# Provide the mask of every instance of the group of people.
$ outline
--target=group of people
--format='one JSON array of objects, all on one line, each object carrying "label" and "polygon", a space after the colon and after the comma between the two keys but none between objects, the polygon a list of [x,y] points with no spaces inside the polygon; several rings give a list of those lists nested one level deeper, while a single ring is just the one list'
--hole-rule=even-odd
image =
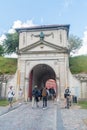
[{"label": "group of people", "polygon": [[[37,108],[38,107],[39,107],[38,103],[42,98],[43,104],[43,109],[47,108],[47,103],[48,97],[52,96],[51,97],[51,99],[54,101],[56,97],[56,93],[54,89],[52,88],[49,89],[49,90],[45,87],[42,89],[41,90],[39,89],[38,88],[36,85],[32,91],[32,107],[33,109],[35,103]],[[12,107],[13,102],[13,98],[15,94],[13,90],[13,88],[11,85],[8,92],[8,98],[9,106]],[[67,97],[68,95],[71,101],[71,90],[70,92],[69,88],[68,86],[65,90],[64,94],[65,102],[65,109],[67,105]],[[19,104],[21,104],[23,97],[23,92],[21,88],[20,88],[18,93],[19,97]]]},{"label": "group of people", "polygon": [[47,104],[48,96],[50,96],[50,94],[51,94],[53,101],[55,97],[53,96],[56,95],[54,90],[50,90],[53,92],[49,92],[51,91],[49,90],[45,87],[41,90],[39,90],[37,86],[35,86],[32,92],[32,107],[33,109],[35,103],[37,108],[38,107],[39,107],[38,103],[40,99],[41,100],[42,98],[43,104],[43,109],[47,108]]},{"label": "group of people", "polygon": [[[38,103],[42,98],[43,104],[43,108],[44,110],[47,106],[47,101],[49,96],[50,97],[51,95],[52,100],[54,100],[56,96],[55,97],[56,94],[53,88],[49,89],[49,90],[45,87],[42,89],[41,90],[37,88],[39,87],[35,86],[32,92],[32,107],[33,109],[35,103],[37,108],[38,107],[39,107]],[[13,103],[13,98],[15,94],[15,93],[12,86],[10,86],[9,89],[8,94],[8,98],[9,106],[12,107]],[[20,87],[18,94],[19,104],[23,103],[22,102],[23,96],[23,92],[21,88]]]}]

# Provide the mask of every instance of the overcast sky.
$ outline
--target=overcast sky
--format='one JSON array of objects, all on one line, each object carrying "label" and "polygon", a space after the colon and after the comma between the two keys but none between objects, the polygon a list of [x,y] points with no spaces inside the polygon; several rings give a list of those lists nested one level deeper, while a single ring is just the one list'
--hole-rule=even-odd
[{"label": "overcast sky", "polygon": [[83,39],[83,47],[80,49],[78,53],[79,55],[83,54],[87,54],[87,0],[0,0],[0,42],[3,38],[4,40],[4,34],[10,31],[11,33],[13,30],[13,28],[23,27],[27,27],[35,25],[41,25],[58,24],[70,24],[70,29],[69,34],[72,34],[77,36]]}]

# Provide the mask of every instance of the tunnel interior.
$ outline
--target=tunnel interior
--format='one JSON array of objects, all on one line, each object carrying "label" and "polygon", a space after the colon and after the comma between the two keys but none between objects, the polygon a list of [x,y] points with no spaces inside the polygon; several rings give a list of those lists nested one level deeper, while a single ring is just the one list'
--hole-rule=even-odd
[{"label": "tunnel interior", "polygon": [[33,88],[36,84],[38,87],[39,89],[40,87],[40,89],[46,86],[45,85],[45,84],[48,79],[54,79],[55,81],[56,77],[54,70],[49,66],[45,64],[39,64],[35,66],[32,71],[32,86]]}]

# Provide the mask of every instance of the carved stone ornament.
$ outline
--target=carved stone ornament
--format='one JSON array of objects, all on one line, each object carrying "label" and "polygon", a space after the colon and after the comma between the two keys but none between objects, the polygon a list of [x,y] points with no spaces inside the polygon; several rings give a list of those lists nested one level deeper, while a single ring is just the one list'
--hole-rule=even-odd
[{"label": "carved stone ornament", "polygon": [[54,36],[52,32],[49,34],[45,34],[42,32],[41,31],[39,35],[37,35],[31,34],[31,37],[34,37],[32,36],[36,37],[40,37],[40,40],[44,40],[45,35],[47,37],[48,37],[52,35],[53,38]]}]

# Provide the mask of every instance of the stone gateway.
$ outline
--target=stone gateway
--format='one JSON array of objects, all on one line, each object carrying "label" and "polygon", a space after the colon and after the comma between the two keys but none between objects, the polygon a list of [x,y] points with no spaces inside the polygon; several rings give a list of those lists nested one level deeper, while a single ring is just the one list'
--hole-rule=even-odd
[{"label": "stone gateway", "polygon": [[37,85],[39,89],[41,89],[45,86],[46,82],[46,81],[50,79],[55,80],[56,84],[56,86],[55,90],[57,94],[57,98],[64,98],[64,91],[67,86],[69,86],[74,94],[76,89],[79,98],[81,94],[80,88],[81,86],[79,81],[73,77],[69,70],[69,62],[68,45],[68,41],[69,29],[70,25],[45,25],[41,26],[36,26],[24,28],[19,28],[15,30],[19,33],[19,39],[18,58],[18,64],[17,71],[16,75],[15,82],[16,98],[18,97],[18,92],[21,86],[24,94],[24,99],[27,101],[32,99],[32,91],[35,85]]},{"label": "stone gateway", "polygon": [[23,88],[26,101],[27,100],[31,100],[32,98],[32,90],[35,85],[37,85],[41,90],[45,85],[45,84],[48,79],[52,79],[55,80],[57,85],[56,88],[57,95],[61,98],[63,98],[63,97],[65,86],[66,88],[69,83],[68,82],[68,71],[69,67],[68,54],[68,41],[69,25],[48,25],[44,26],[40,26],[25,28],[16,29],[19,34],[19,41],[18,60],[17,81],[17,89],[19,89],[21,85],[22,89]]}]

